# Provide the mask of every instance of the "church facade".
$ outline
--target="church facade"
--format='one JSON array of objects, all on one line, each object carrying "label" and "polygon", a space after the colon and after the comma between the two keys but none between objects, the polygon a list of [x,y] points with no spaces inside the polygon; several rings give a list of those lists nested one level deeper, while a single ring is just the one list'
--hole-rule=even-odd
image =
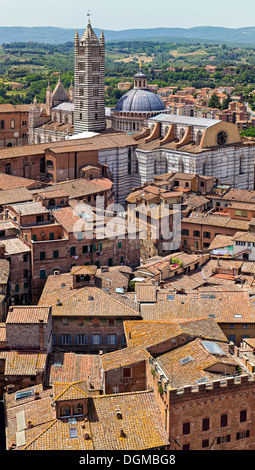
[{"label": "church facade", "polygon": [[50,142],[55,142],[60,140],[64,140],[67,135],[73,135],[74,115],[74,98],[73,85],[72,83],[68,91],[66,91],[59,76],[58,82],[53,92],[49,83],[46,92],[46,104],[42,105],[35,99],[29,111],[29,144],[36,144]]}]

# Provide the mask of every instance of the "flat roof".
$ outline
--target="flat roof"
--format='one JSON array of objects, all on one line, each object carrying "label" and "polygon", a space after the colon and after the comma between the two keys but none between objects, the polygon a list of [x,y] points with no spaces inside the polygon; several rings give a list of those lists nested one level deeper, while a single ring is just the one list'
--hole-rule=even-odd
[{"label": "flat roof", "polygon": [[149,119],[151,121],[162,121],[160,122],[166,121],[166,122],[179,124],[197,126],[207,128],[212,126],[222,121],[217,119],[201,118],[185,116],[181,116],[169,114],[162,113]]}]

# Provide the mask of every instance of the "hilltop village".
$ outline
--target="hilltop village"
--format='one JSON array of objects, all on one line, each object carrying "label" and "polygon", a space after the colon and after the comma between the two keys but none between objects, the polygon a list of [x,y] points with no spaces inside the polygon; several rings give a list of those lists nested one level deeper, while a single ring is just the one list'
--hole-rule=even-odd
[{"label": "hilltop village", "polygon": [[89,21],[83,36],[75,35],[74,83],[66,91],[60,77],[54,90],[48,87],[44,103],[33,102],[29,107],[0,104],[0,397],[4,404],[5,450],[121,450],[255,450],[255,200],[254,173],[255,140],[239,135],[244,126],[253,126],[253,117],[234,97],[228,111],[217,114],[207,107],[210,90],[203,90],[193,102],[190,89],[174,94],[170,90],[154,90],[150,86],[140,64],[132,86],[121,98],[114,109],[105,109],[105,41],[103,32],[97,37]]}]

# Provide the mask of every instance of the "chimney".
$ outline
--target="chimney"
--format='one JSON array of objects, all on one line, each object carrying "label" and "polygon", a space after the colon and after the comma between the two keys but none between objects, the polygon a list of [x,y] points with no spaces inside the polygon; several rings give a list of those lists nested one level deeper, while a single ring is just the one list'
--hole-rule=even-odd
[{"label": "chimney", "polygon": [[123,429],[121,429],[120,432],[120,437],[125,438],[126,436],[126,435]]},{"label": "chimney", "polygon": [[39,319],[39,346],[40,350],[43,350],[44,348],[44,337],[43,324],[43,320],[41,319]]},{"label": "chimney", "polygon": [[118,420],[122,419],[122,414],[120,410],[121,409],[117,409],[115,410],[117,419],[120,419]]},{"label": "chimney", "polygon": [[34,393],[34,400],[38,400],[40,397],[39,392],[37,389]]}]

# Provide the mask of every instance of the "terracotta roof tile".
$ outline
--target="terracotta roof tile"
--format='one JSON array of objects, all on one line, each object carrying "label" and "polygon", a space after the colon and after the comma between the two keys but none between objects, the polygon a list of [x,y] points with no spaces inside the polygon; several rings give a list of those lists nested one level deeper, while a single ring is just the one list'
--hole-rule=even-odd
[{"label": "terracotta roof tile", "polygon": [[6,324],[11,324],[22,323],[26,324],[31,323],[38,323],[39,320],[43,320],[44,323],[47,323],[49,318],[50,312],[50,308],[45,307],[31,306],[14,306],[9,308],[9,310],[6,321]]},{"label": "terracotta roof tile", "polygon": [[87,317],[85,316],[93,317],[95,316],[126,317],[140,316],[138,309],[134,310],[130,305],[132,304],[129,299],[117,295],[109,294],[95,287],[88,287],[83,288],[78,292],[61,301],[61,305],[54,305],[52,308],[52,314],[54,317],[59,316],[80,316]]},{"label": "terracotta roof tile", "polygon": [[29,376],[36,375],[37,370],[44,370],[46,367],[47,354],[40,352],[30,352],[8,351],[0,353],[0,358],[4,357],[6,361],[5,366],[4,374],[7,376]]}]

